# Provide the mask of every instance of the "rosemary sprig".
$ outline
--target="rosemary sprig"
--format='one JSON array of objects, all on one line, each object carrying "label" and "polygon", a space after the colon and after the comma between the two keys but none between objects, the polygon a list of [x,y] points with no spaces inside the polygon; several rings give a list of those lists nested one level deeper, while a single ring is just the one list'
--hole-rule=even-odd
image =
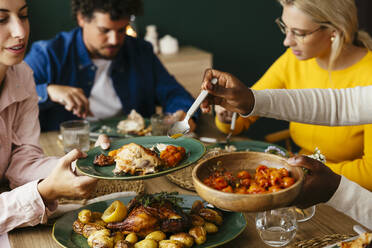
[{"label": "rosemary sprig", "polygon": [[178,196],[178,192],[159,192],[161,193],[151,194],[145,194],[137,196],[137,201],[145,207],[147,207],[151,205],[152,204],[157,203],[163,206],[166,202],[170,202],[175,205],[179,207],[183,204],[183,200],[182,198]]}]

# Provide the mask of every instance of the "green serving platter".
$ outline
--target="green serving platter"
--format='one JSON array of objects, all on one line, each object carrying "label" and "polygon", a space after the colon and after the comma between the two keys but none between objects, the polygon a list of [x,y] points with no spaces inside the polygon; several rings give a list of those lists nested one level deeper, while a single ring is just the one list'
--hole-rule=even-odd
[{"label": "green serving platter", "polygon": [[[105,134],[109,136],[110,137],[118,137],[125,138],[132,137],[136,137],[139,135],[131,134],[124,134],[117,131],[117,126],[120,121],[124,120],[128,117],[126,116],[117,116],[119,117],[114,117],[98,121],[94,121],[90,122],[90,132],[96,134],[98,137],[98,134]],[[150,125],[150,121],[148,118],[144,118],[145,122],[145,127],[147,127]]]},{"label": "green serving platter", "polygon": [[[170,138],[166,136],[146,136],[142,137],[138,137],[116,140],[112,142],[110,147],[108,150],[104,150],[99,147],[95,147],[87,152],[88,156],[83,159],[79,159],[76,164],[77,168],[84,174],[89,176],[103,179],[128,180],[135,180],[146,179],[165,175],[186,167],[196,162],[202,157],[206,150],[205,146],[199,141],[195,139],[186,137],[182,137],[175,139]],[[103,154],[107,155],[109,151],[117,149],[126,144],[132,143],[132,142],[143,146],[149,148],[156,144],[160,143],[164,144],[184,147],[186,151],[186,158],[179,163],[176,167],[163,170],[155,173],[143,175],[131,175],[127,174],[123,175],[115,175],[113,172],[115,165],[113,165],[102,167],[94,165],[93,162],[96,155]]]},{"label": "green serving platter", "polygon": [[[72,228],[72,224],[77,218],[78,213],[83,209],[88,209],[92,211],[104,212],[105,209],[115,200],[121,200],[126,206],[133,197],[131,196],[94,203],[68,213],[63,216],[56,221],[53,227],[52,234],[54,240],[62,247],[75,248],[88,248],[87,239],[80,235],[75,233]],[[223,225],[219,227],[219,231],[215,234],[208,234],[206,242],[201,245],[194,245],[193,248],[198,248],[217,247],[234,239],[243,232],[247,225],[247,223],[243,213],[229,212],[223,212],[223,216],[224,220]],[[192,204],[195,200],[202,200],[201,197],[188,195],[178,195],[183,199],[183,203],[182,207],[187,211],[191,208]]]},{"label": "green serving platter", "polygon": [[[243,140],[241,141],[233,141],[229,142],[229,145],[232,145],[236,147],[237,151],[247,151],[264,152],[269,146],[273,146],[277,148],[283,152],[283,155],[288,155],[288,151],[284,148],[275,144],[273,144],[265,142],[253,140]],[[214,148],[219,148],[223,149],[226,145],[226,143],[215,143],[217,144],[212,144],[207,146],[207,149],[210,150]]]}]

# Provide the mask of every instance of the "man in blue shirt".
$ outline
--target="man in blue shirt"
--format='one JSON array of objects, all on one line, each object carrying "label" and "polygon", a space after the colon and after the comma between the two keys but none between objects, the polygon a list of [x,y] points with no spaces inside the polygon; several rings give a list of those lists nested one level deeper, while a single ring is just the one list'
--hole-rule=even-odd
[{"label": "man in blue shirt", "polygon": [[[133,108],[144,117],[149,117],[155,113],[155,108],[158,104],[163,107],[163,112],[174,113],[182,118],[194,100],[191,96],[167,71],[153,52],[153,48],[148,42],[126,35],[126,29],[129,24],[131,15],[140,15],[143,9],[142,0],[72,0],[72,9],[79,27],[68,32],[61,32],[52,40],[34,42],[25,60],[33,70],[37,91],[39,96],[40,120],[42,131],[58,129],[61,122],[73,119],[92,117],[99,119],[109,118],[119,114],[128,114]],[[190,120],[192,129],[196,128],[194,121]]]}]

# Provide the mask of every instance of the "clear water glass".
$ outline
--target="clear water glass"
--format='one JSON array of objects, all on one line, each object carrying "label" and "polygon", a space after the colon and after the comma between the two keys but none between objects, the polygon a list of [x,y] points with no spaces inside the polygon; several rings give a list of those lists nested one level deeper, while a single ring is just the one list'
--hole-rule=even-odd
[{"label": "clear water glass", "polygon": [[167,135],[167,133],[172,124],[175,122],[174,118],[172,118],[172,115],[168,114],[155,114],[151,116],[150,120],[152,128],[152,133],[151,131],[152,136],[162,136]]},{"label": "clear water glass", "polygon": [[90,140],[89,136],[90,130],[89,122],[85,120],[71,120],[73,121],[68,121],[61,123],[60,128],[63,139],[64,152],[67,153],[74,149],[78,149],[83,151],[85,152],[89,150],[90,148]]},{"label": "clear water glass", "polygon": [[290,207],[291,208],[283,208],[261,212],[257,213],[256,218],[256,228],[258,232],[260,237],[263,241],[266,244],[273,247],[280,247],[285,246],[290,243],[296,234],[297,226],[296,216],[294,208]]},{"label": "clear water glass", "polygon": [[297,221],[300,222],[304,222],[310,219],[314,216],[316,209],[315,205],[305,209],[295,208]]}]

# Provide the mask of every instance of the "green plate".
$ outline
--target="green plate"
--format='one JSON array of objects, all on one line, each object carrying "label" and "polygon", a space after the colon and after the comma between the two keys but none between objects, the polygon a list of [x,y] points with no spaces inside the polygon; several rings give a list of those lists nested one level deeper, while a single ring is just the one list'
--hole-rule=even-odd
[{"label": "green plate", "polygon": [[[260,141],[250,140],[246,140],[242,141],[232,141],[228,144],[237,147],[237,151],[248,151],[265,152],[266,149],[270,146],[274,146],[279,149],[285,154],[288,155],[288,151],[284,148],[275,144],[268,143]],[[217,147],[223,149],[227,145],[222,143],[218,143],[216,144],[208,145],[207,148],[209,150]]]},{"label": "green plate", "polygon": [[[93,177],[104,179],[136,180],[156,177],[164,175],[186,167],[199,160],[205,152],[206,148],[201,142],[192,138],[182,137],[175,139],[170,138],[166,136],[146,136],[140,137],[116,140],[112,142],[109,150],[105,151],[98,147],[93,148],[87,152],[88,157],[77,161],[77,168],[84,174]],[[158,143],[185,147],[186,153],[186,158],[178,165],[176,167],[160,171],[156,173],[143,175],[125,175],[117,176],[112,172],[115,167],[115,164],[110,166],[101,167],[93,164],[95,156],[102,153],[107,155],[109,151],[117,149],[126,144],[132,143],[132,142],[143,146],[149,148]]]},{"label": "green plate", "polygon": [[[126,138],[131,137],[135,137],[138,135],[130,134],[123,134],[118,132],[117,129],[117,125],[121,120],[125,120],[127,116],[117,116],[119,117],[114,117],[103,120],[92,122],[90,122],[90,131],[91,133],[100,134],[105,134],[109,136],[110,137],[119,137]],[[146,118],[145,119],[145,127],[148,127],[150,124],[150,120]],[[102,130],[103,125],[109,128],[108,130]]]},{"label": "green plate", "polygon": [[[63,247],[74,248],[88,248],[87,239],[80,235],[75,233],[72,228],[72,224],[77,218],[78,213],[83,209],[88,209],[92,211],[97,211],[102,212],[115,200],[121,200],[126,206],[133,197],[124,197],[116,199],[99,202],[91,204],[70,212],[66,214],[57,220],[53,227],[52,234],[53,237],[56,242]],[[214,234],[208,234],[206,242],[201,245],[194,245],[193,248],[197,248],[216,247],[226,243],[234,239],[243,232],[246,227],[247,223],[243,214],[244,213],[223,212],[223,216],[224,220],[223,225],[219,227],[218,233]],[[194,200],[202,200],[199,196],[178,195],[184,199],[183,208],[186,210],[190,209]]]}]

